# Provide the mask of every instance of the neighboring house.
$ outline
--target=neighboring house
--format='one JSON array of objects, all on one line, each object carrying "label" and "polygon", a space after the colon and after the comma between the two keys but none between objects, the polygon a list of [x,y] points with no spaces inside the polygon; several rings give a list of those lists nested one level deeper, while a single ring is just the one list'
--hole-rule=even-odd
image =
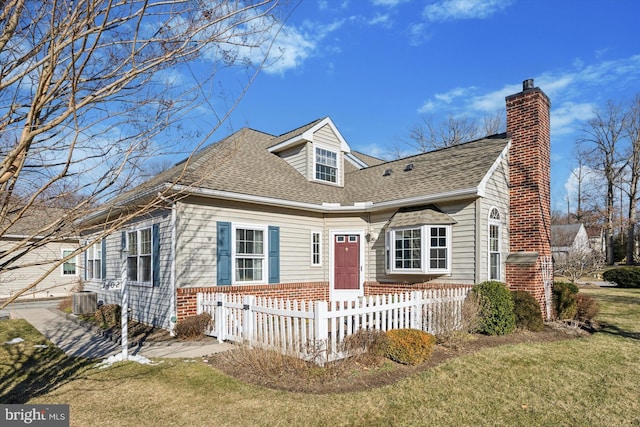
[{"label": "neighboring house", "polygon": [[591,250],[589,237],[583,224],[563,224],[559,225],[551,225],[551,244],[553,256],[557,259],[557,257],[566,256],[570,253],[586,252]]},{"label": "neighboring house", "polygon": [[174,321],[196,313],[196,295],[200,290],[284,297],[295,299],[348,299],[367,294],[389,293],[439,286],[473,285],[488,280],[503,280],[513,289],[525,289],[536,297],[544,311],[548,312],[553,273],[549,238],[550,182],[549,98],[528,79],[520,93],[507,97],[507,132],[456,146],[387,162],[354,152],[329,117],[318,120],[279,136],[245,128],[195,154],[188,163],[179,164],[117,199],[102,214],[86,219],[98,228],[121,209],[140,204],[161,192],[165,204],[140,216],[88,249],[83,261],[87,265],[84,290],[94,290],[105,303],[120,303],[120,292],[113,286],[126,274],[132,317],[143,322],[171,329]]},{"label": "neighboring house", "polygon": [[[47,274],[54,264],[78,249],[79,241],[77,237],[63,237],[51,240],[48,236],[40,235],[38,231],[53,218],[62,216],[65,211],[55,208],[39,206],[28,211],[17,220],[0,238],[0,254],[3,260],[25,253],[11,263],[11,269],[0,273],[0,299],[5,299],[12,296],[35,281],[45,276],[37,286],[23,294],[19,299],[26,299],[67,296],[71,295],[72,290],[79,285],[81,274],[79,263],[80,256],[75,256],[58,267],[51,273]],[[8,220],[12,219],[10,214]],[[41,243],[46,240],[46,244]]]},{"label": "neighboring house", "polygon": [[590,247],[595,251],[603,255],[606,251],[606,247],[604,235],[604,230],[602,226],[595,226],[586,228],[586,231],[589,239]]}]

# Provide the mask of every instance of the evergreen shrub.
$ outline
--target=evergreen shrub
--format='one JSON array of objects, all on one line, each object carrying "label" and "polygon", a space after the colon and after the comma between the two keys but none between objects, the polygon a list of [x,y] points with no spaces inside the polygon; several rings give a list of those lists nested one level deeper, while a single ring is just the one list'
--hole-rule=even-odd
[{"label": "evergreen shrub", "polygon": [[516,319],[516,326],[519,328],[525,329],[536,332],[543,330],[544,324],[542,315],[538,301],[529,293],[525,291],[517,290],[512,292],[512,296],[514,304],[514,311]]},{"label": "evergreen shrub", "polygon": [[516,319],[514,311],[514,302],[511,293],[506,284],[496,281],[486,281],[473,287],[472,292],[477,299],[480,306],[480,323],[479,332],[489,335],[505,335],[513,332],[516,327]]}]

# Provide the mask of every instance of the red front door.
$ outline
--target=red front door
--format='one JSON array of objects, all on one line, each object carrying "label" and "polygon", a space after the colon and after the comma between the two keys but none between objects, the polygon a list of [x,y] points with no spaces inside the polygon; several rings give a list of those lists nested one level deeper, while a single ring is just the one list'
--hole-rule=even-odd
[{"label": "red front door", "polygon": [[335,235],[335,261],[334,284],[334,289],[339,290],[357,290],[360,286],[359,270],[360,270],[360,244],[358,235]]}]

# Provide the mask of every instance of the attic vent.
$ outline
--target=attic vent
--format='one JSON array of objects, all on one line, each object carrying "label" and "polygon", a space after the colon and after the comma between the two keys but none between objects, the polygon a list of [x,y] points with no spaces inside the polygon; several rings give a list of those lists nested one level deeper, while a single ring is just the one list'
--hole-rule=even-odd
[{"label": "attic vent", "polygon": [[414,164],[412,163],[410,163],[405,166],[404,171],[406,172],[410,171],[414,169]]},{"label": "attic vent", "polygon": [[388,176],[392,174],[392,170],[390,167],[388,170],[387,168],[383,174],[383,176]]}]

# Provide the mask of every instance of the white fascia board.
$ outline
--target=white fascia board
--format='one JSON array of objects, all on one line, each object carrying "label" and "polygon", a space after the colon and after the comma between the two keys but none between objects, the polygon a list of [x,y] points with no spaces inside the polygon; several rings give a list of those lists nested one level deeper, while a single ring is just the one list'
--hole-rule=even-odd
[{"label": "white fascia board", "polygon": [[506,160],[509,150],[511,146],[511,139],[494,162],[483,178],[478,186],[478,195],[484,198],[486,191],[486,186],[491,177],[501,163]]},{"label": "white fascia board", "polygon": [[478,196],[478,188],[471,188],[455,191],[431,195],[408,198],[375,203],[369,201],[361,202],[355,202],[354,205],[342,205],[335,203],[329,203],[315,204],[251,195],[209,189],[175,186],[174,189],[184,194],[238,201],[281,207],[286,207],[317,212],[343,212],[347,213],[354,212],[370,212],[387,209],[431,203],[450,201],[455,200]]},{"label": "white fascia board", "polygon": [[352,164],[359,169],[363,169],[369,166],[352,154],[348,152],[345,156],[345,159],[349,161]]},{"label": "white fascia board", "polygon": [[350,153],[350,147],[335,125],[329,117],[326,117],[315,125],[301,134],[268,148],[268,152],[277,152],[296,145],[304,141],[314,142],[314,133],[326,125],[329,125],[340,143],[341,151],[348,153]]}]

